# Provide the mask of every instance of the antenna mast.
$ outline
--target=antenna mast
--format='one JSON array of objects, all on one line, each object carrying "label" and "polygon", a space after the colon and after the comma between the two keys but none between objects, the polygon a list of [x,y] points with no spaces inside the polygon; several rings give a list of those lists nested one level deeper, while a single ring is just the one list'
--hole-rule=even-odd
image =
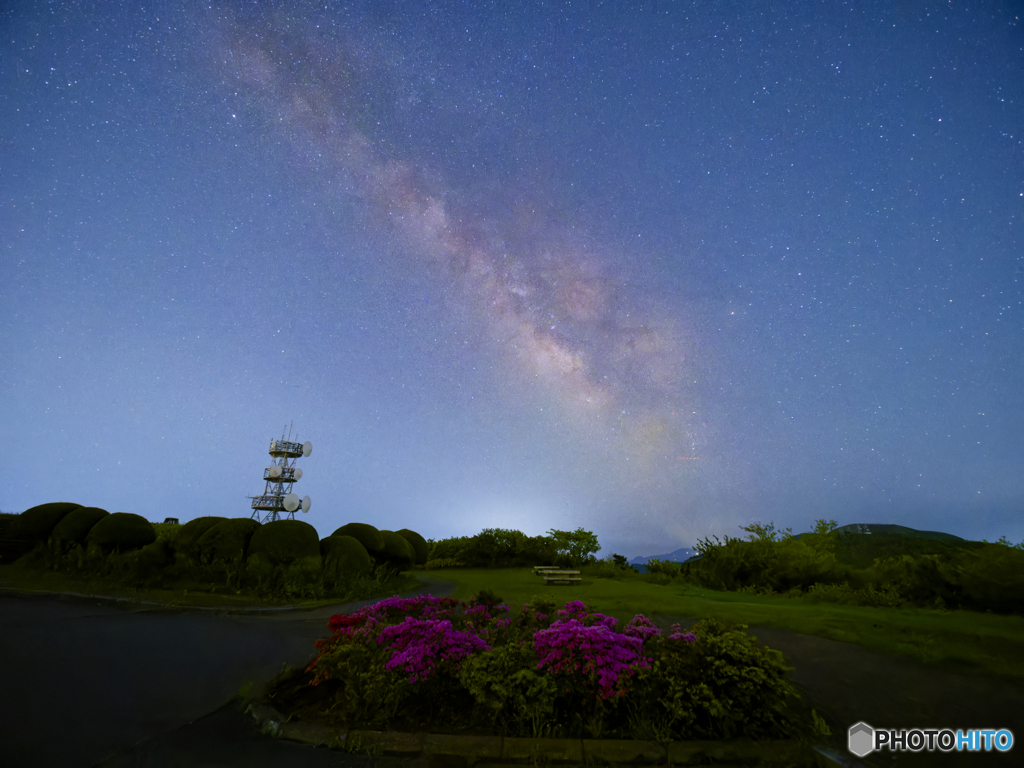
[{"label": "antenna mast", "polygon": [[[252,518],[264,523],[282,519],[284,511],[288,513],[288,519],[294,519],[294,512],[300,509],[303,513],[308,512],[311,505],[310,496],[300,499],[293,491],[293,484],[302,477],[302,469],[294,466],[298,457],[307,457],[311,455],[312,445],[308,440],[302,444],[291,441],[291,426],[286,441],[283,427],[281,440],[272,440],[270,444],[269,455],[276,461],[264,470],[265,489],[263,495],[251,497]],[[260,512],[266,512],[265,517],[260,521]]]}]

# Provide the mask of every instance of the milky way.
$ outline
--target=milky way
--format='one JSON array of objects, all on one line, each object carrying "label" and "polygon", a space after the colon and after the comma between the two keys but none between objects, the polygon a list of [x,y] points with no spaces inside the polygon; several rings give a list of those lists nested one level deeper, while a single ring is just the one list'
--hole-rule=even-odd
[{"label": "milky way", "polygon": [[693,458],[697,442],[688,423],[694,412],[687,400],[686,381],[695,348],[679,319],[655,296],[631,285],[613,250],[570,224],[535,215],[544,202],[520,199],[469,200],[445,180],[444,169],[387,151],[352,118],[363,109],[358,91],[366,85],[357,66],[359,57],[337,32],[328,41],[309,27],[300,32],[235,23],[226,24],[220,58],[227,81],[259,99],[267,124],[312,162],[317,173],[333,177],[366,205],[376,223],[397,235],[403,254],[444,281],[450,302],[460,311],[468,309],[504,362],[503,381],[510,396],[521,397],[531,387],[540,387],[571,429],[589,437],[602,450],[618,453],[636,469],[647,472]]}]

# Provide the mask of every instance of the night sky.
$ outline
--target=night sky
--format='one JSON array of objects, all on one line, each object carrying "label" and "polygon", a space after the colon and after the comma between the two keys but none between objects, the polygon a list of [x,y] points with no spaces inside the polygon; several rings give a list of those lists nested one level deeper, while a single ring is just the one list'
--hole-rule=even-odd
[{"label": "night sky", "polygon": [[976,540],[1024,540],[1024,25],[1015,3],[444,2],[6,3],[0,14],[0,426],[7,448],[0,509],[12,513],[50,501],[70,501],[148,517],[251,516],[248,497],[263,492],[268,444],[287,426],[314,446],[295,491],[313,498],[306,520],[323,536],[353,520],[439,539],[499,526],[533,535],[582,527],[599,535],[603,556],[661,554],[759,521],[803,533],[819,518],[943,531]]}]

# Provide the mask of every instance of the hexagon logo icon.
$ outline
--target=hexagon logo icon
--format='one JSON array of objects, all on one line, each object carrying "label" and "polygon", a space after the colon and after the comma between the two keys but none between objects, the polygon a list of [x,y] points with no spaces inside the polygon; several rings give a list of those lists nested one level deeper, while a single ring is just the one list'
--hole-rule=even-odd
[{"label": "hexagon logo icon", "polygon": [[865,723],[860,722],[849,728],[848,734],[848,748],[851,753],[859,757],[863,757],[873,751],[873,728]]}]

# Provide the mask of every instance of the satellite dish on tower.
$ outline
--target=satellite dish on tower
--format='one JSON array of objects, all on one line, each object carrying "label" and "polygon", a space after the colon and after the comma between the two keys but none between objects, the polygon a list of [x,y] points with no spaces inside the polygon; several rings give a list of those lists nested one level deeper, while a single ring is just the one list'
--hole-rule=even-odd
[{"label": "satellite dish on tower", "polygon": [[[287,440],[282,432],[282,439],[270,441],[269,454],[276,462],[264,470],[265,488],[263,496],[249,497],[252,501],[253,517],[261,522],[274,522],[286,511],[289,519],[294,519],[294,513],[301,508],[301,512],[308,512],[311,505],[310,497],[306,496],[302,499],[293,491],[294,483],[302,478],[304,472],[295,466],[297,458],[310,456],[312,449],[311,442],[300,443],[293,440],[289,429]],[[267,513],[264,519],[260,521],[260,514],[263,510]]]}]

